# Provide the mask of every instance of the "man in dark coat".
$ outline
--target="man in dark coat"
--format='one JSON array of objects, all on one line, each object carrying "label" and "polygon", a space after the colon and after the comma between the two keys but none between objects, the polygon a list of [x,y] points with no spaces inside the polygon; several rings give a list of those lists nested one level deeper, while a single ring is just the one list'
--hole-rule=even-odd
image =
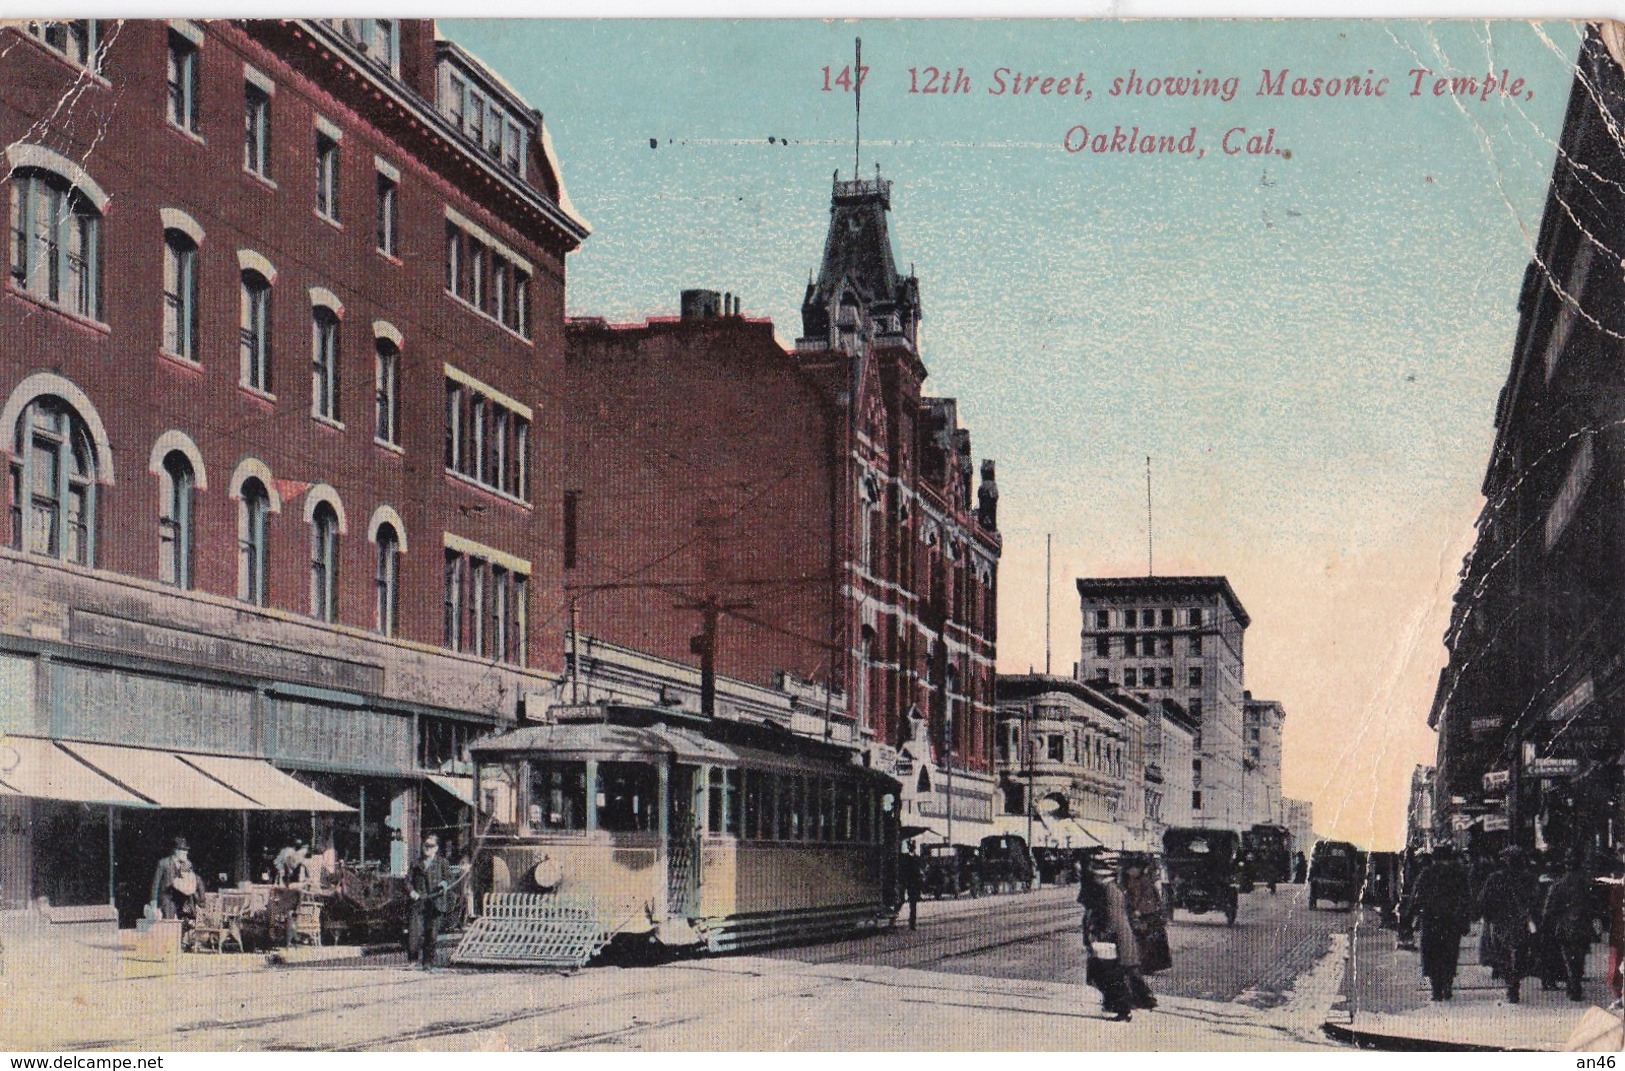
[{"label": "man in dark coat", "polygon": [[[150,904],[165,920],[183,917],[197,891],[195,874],[189,879],[184,876],[191,872],[188,842],[183,838],[175,838],[172,853],[160,860],[156,867],[152,884]],[[189,881],[192,889],[185,888]]]},{"label": "man in dark coat", "polygon": [[1467,871],[1458,860],[1453,846],[1443,845],[1434,851],[1432,863],[1418,880],[1413,906],[1413,913],[1420,918],[1420,945],[1423,974],[1430,980],[1435,1001],[1450,1000],[1459,958],[1461,938],[1470,930],[1472,911],[1471,895]]},{"label": "man in dark coat", "polygon": [[1486,877],[1480,896],[1485,926],[1485,936],[1482,945],[1492,949],[1495,956],[1494,968],[1505,981],[1508,1003],[1519,1003],[1522,977],[1532,973],[1533,940],[1539,908],[1539,887],[1537,877],[1520,848],[1512,847],[1503,852],[1502,865]]},{"label": "man in dark coat", "polygon": [[425,972],[433,969],[442,917],[451,910],[453,901],[450,888],[455,875],[453,869],[439,855],[439,843],[437,835],[429,834],[423,840],[420,858],[413,865],[407,877],[411,907],[409,939],[409,962],[417,961]]},{"label": "man in dark coat", "polygon": [[902,856],[900,863],[900,878],[904,897],[908,906],[908,924],[910,930],[917,930],[917,913],[922,887],[922,867],[916,843],[911,840],[907,851]]},{"label": "man in dark coat", "polygon": [[1553,942],[1566,979],[1567,996],[1573,1001],[1584,1000],[1583,984],[1585,972],[1585,961],[1593,936],[1591,916],[1591,884],[1588,871],[1578,854],[1569,857],[1563,873],[1551,887],[1546,899],[1543,933]]}]

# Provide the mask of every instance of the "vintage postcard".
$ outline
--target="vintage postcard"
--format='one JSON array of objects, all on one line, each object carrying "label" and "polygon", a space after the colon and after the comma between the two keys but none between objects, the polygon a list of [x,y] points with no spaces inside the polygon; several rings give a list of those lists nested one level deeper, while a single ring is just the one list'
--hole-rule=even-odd
[{"label": "vintage postcard", "polygon": [[0,294],[0,946],[0,1048],[31,1052],[687,1050],[1620,1050],[1625,726],[1625,28],[1592,21],[24,19],[0,24],[0,123],[9,269]]}]

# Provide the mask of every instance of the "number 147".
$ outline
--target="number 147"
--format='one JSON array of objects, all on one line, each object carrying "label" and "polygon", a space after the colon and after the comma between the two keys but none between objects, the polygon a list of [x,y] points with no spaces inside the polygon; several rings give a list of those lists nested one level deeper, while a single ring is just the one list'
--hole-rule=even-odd
[{"label": "number 147", "polygon": [[860,88],[870,70],[869,66],[858,67],[855,84],[851,65],[847,65],[832,74],[832,68],[828,66],[822,67],[823,81],[822,91],[829,92],[834,90],[851,91],[855,88]]}]

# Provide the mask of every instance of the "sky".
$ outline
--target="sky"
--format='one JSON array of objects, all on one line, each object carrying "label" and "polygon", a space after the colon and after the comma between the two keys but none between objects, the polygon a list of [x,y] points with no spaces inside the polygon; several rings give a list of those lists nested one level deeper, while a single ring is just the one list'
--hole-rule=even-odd
[{"label": "sky", "polygon": [[[891,235],[900,266],[920,277],[927,393],[955,397],[976,457],[997,460],[1001,532],[999,669],[1011,673],[1045,668],[1045,538],[1051,535],[1050,669],[1069,674],[1080,655],[1078,576],[1225,574],[1248,611],[1246,688],[1284,703],[1283,791],[1314,802],[1316,831],[1384,849],[1401,844],[1409,775],[1437,746],[1427,723],[1457,571],[1473,537],[1497,394],[1509,368],[1519,287],[1540,221],[1581,33],[1577,24],[1467,21],[441,21],[439,30],[483,59],[544,114],[571,201],[595,232],[567,262],[567,311],[625,321],[675,313],[679,289],[700,286],[740,294],[745,315],[771,317],[787,345],[799,332],[799,302],[822,251],[833,175],[854,172],[854,98],[838,82],[862,38],[860,173],[893,181]],[[1293,80],[1350,78],[1383,94],[1293,96]],[[1194,152],[1117,152],[1136,127]],[[1166,96],[1164,78],[1220,78],[1219,95]],[[1492,72],[1493,89],[1435,95],[1436,79]],[[920,94],[932,68],[951,70],[964,93]],[[1148,562],[1146,475],[1149,456],[1154,526]]]}]

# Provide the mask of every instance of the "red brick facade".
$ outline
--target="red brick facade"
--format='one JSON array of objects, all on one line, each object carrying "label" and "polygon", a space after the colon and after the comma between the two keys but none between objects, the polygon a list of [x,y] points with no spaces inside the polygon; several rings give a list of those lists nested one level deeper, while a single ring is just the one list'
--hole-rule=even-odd
[{"label": "red brick facade", "polygon": [[[160,458],[148,458],[166,431],[183,434],[200,456],[193,537],[193,589],[232,598],[238,591],[238,508],[232,478],[252,458],[269,471],[278,505],[267,531],[267,605],[294,613],[311,613],[309,490],[326,484],[339,504],[336,621],[365,630],[376,625],[372,521],[393,509],[402,528],[398,635],[427,645],[443,643],[444,532],[530,560],[528,665],[559,669],[559,547],[556,406],[542,403],[540,384],[556,381],[562,368],[563,257],[586,233],[558,204],[558,179],[542,148],[537,115],[524,145],[526,179],[492,166],[435,119],[437,44],[429,21],[398,23],[398,75],[356,57],[340,28],[321,23],[127,21],[96,26],[99,58],[88,73],[42,32],[5,29],[0,142],[10,146],[14,231],[17,179],[38,165],[62,182],[49,161],[69,160],[106,195],[98,230],[101,311],[83,318],[31,296],[15,276],[0,296],[0,401],[11,397],[31,377],[45,373],[76,386],[104,429],[108,456],[99,458],[94,567],[138,577],[159,579]],[[446,364],[532,408],[527,503],[446,471]],[[529,339],[448,293],[446,272],[448,208],[528,266]],[[195,349],[190,360],[164,353],[165,229],[177,221],[195,234]],[[248,266],[269,266],[269,391],[245,388],[240,370],[241,279]],[[332,300],[338,320],[337,420],[313,416],[313,305]],[[380,339],[399,339],[398,445],[375,442],[375,347]],[[166,116],[172,44],[192,53],[196,66],[189,133]],[[248,169],[245,156],[245,94],[260,86],[269,102],[264,178]],[[336,222],[317,212],[317,139],[330,134],[337,145]],[[379,251],[377,202],[385,178],[395,184],[394,255]],[[9,513],[0,524],[0,543],[19,544]],[[0,450],[13,452],[16,427],[6,426]]]},{"label": "red brick facade", "polygon": [[804,335],[789,354],[774,341],[771,325],[690,291],[682,319],[610,326],[596,320],[573,320],[567,331],[566,498],[575,500],[573,566],[565,570],[566,593],[578,599],[582,633],[696,665],[691,643],[702,627],[696,605],[708,595],[723,603],[717,657],[719,673],[770,686],[785,672],[837,689],[837,713],[883,748],[904,744],[915,724],[929,724],[930,748],[938,758],[951,709],[956,767],[986,772],[992,769],[997,561],[1000,549],[991,462],[983,465],[981,489],[973,490],[969,434],[958,428],[954,401],[921,396],[926,370],[915,347],[919,286],[894,270],[886,228],[889,182],[837,183],[823,267],[804,305]]}]

